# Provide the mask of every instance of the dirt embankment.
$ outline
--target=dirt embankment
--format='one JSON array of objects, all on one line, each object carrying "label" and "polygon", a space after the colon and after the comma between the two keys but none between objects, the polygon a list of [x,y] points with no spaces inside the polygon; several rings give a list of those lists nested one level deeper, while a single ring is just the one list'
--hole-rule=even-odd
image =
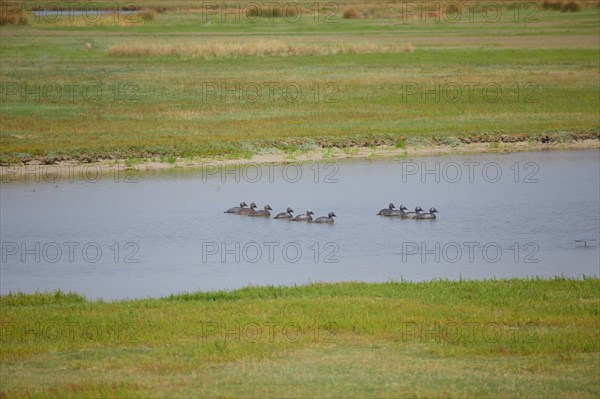
[{"label": "dirt embankment", "polygon": [[565,143],[552,141],[530,142],[511,138],[505,142],[485,142],[473,141],[456,145],[432,145],[397,148],[395,146],[383,145],[372,147],[322,148],[300,153],[287,153],[282,151],[276,153],[256,155],[248,159],[211,159],[207,158],[185,159],[178,159],[173,162],[162,162],[156,159],[147,159],[134,162],[119,160],[91,162],[64,161],[52,164],[35,163],[0,166],[1,182],[44,182],[86,180],[98,180],[102,178],[110,178],[125,180],[131,177],[133,173],[178,168],[187,168],[216,167],[230,165],[285,163],[319,161],[333,162],[339,160],[350,160],[354,159],[429,156],[455,154],[500,153],[548,150],[568,150],[600,148],[600,139],[596,138],[577,140]]}]

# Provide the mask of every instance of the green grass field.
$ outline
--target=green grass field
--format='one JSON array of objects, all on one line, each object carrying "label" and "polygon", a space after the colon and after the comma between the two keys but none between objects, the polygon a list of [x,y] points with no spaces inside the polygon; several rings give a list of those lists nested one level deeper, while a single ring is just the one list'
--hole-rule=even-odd
[{"label": "green grass field", "polygon": [[2,344],[0,352],[1,397],[65,398],[70,397],[405,397],[449,398],[468,397],[504,398],[508,397],[597,398],[600,393],[600,279],[569,280],[559,278],[550,280],[440,281],[421,283],[390,282],[377,284],[357,283],[319,284],[287,288],[253,287],[234,291],[185,294],[158,299],[111,302],[91,302],[73,293],[0,296]]},{"label": "green grass field", "polygon": [[[260,153],[282,151],[291,152],[323,147],[448,144],[476,141],[569,141],[579,137],[598,138],[600,134],[599,107],[599,7],[585,7],[579,12],[543,11],[515,13],[515,8],[505,5],[498,21],[489,22],[477,8],[472,21],[464,15],[459,21],[404,19],[371,3],[372,12],[358,4],[341,3],[339,10],[310,11],[310,3],[296,23],[282,18],[228,19],[223,23],[220,15],[190,8],[199,2],[178,1],[165,4],[170,8],[148,20],[122,13],[96,20],[80,17],[36,17],[29,13],[27,26],[0,26],[0,80],[1,86],[0,163],[43,161],[184,157],[249,157]],[[353,6],[368,18],[343,19],[342,11]]]}]

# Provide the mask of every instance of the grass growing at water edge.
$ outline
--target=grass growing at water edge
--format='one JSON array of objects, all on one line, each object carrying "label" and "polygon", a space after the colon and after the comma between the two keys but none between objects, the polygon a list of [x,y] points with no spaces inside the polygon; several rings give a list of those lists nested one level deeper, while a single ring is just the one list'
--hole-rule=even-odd
[{"label": "grass growing at water edge", "polygon": [[441,397],[488,396],[598,397],[600,280],[596,278],[572,279],[557,278],[474,281],[454,281],[314,284],[295,287],[250,287],[232,291],[202,292],[174,295],[164,298],[114,302],[88,301],[75,294],[56,293],[0,296],[2,344],[0,351],[2,389],[0,396],[21,397],[68,397],[102,395],[116,397],[230,396],[255,397],[313,397],[317,392],[324,397],[381,397],[414,396]]}]

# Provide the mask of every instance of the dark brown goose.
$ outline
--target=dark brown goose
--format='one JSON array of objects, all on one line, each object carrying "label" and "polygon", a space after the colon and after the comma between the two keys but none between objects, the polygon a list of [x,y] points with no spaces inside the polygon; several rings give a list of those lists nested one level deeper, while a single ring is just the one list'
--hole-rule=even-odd
[{"label": "dark brown goose", "polygon": [[240,212],[248,205],[244,202],[241,202],[239,207],[233,207],[224,212],[225,213],[236,214],[240,214]]},{"label": "dark brown goose", "polygon": [[244,208],[238,213],[241,215],[249,215],[255,212],[255,208],[258,206],[253,202],[252,201],[249,208]]},{"label": "dark brown goose", "polygon": [[335,212],[329,212],[328,216],[326,218],[325,216],[319,217],[315,220],[315,223],[334,223],[334,221],[333,217],[335,217],[337,216],[333,213]]},{"label": "dark brown goose", "polygon": [[255,217],[270,217],[271,214],[270,214],[269,210],[272,210],[271,206],[267,204],[268,205],[265,205],[263,210],[256,211],[249,214],[248,215],[248,216]]}]

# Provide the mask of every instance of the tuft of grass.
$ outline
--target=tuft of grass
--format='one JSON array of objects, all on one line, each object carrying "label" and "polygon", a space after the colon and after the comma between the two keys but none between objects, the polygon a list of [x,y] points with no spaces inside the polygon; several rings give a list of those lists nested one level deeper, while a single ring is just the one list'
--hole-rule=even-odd
[{"label": "tuft of grass", "polygon": [[324,147],[322,151],[324,160],[325,159],[328,159],[332,157],[333,155],[333,149],[330,147]]},{"label": "tuft of grass", "polygon": [[359,14],[358,13],[355,9],[351,8],[347,9],[343,12],[343,18],[346,19],[354,19],[359,18]]},{"label": "tuft of grass", "polygon": [[153,7],[149,7],[149,9],[156,12],[156,13],[163,14],[167,12],[167,8],[163,6],[151,6]]},{"label": "tuft of grass", "polygon": [[5,3],[0,5],[0,26],[11,25],[28,25],[28,19],[25,13],[23,8],[20,3]]},{"label": "tuft of grass", "polygon": [[561,12],[565,13],[566,12],[577,12],[581,11],[581,6],[578,1],[571,0],[561,5]]},{"label": "tuft of grass", "polygon": [[430,144],[430,140],[424,137],[420,137],[416,136],[417,137],[412,137],[408,138],[406,142],[409,146],[414,147],[422,146]]},{"label": "tuft of grass", "polygon": [[463,7],[461,3],[456,2],[452,2],[444,8],[446,13],[452,15],[459,13],[462,13],[464,8]]},{"label": "tuft of grass", "polygon": [[57,290],[53,292],[38,292],[31,294],[19,293],[8,293],[10,294],[0,296],[0,306],[33,306],[65,304],[79,304],[87,301],[85,297],[74,292],[64,292],[60,290]]},{"label": "tuft of grass", "polygon": [[301,153],[306,153],[313,150],[317,149],[319,147],[313,139],[307,138],[303,140],[302,140],[299,145],[295,146],[295,150]]},{"label": "tuft of grass", "polygon": [[457,147],[461,145],[462,143],[462,141],[458,138],[453,136],[449,136],[444,139],[444,144],[445,144],[451,147]]},{"label": "tuft of grass", "polygon": [[49,151],[44,157],[43,163],[48,165],[53,164],[60,160],[60,156],[54,151]]},{"label": "tuft of grass", "polygon": [[137,157],[131,156],[125,160],[125,167],[128,168],[132,168],[144,162],[144,158]]},{"label": "tuft of grass", "polygon": [[544,0],[541,4],[542,9],[547,10],[560,10],[562,6],[562,2],[560,1]]},{"label": "tuft of grass", "polygon": [[394,145],[395,148],[405,149],[406,147],[406,141],[404,139],[400,139],[396,141]]},{"label": "tuft of grass", "polygon": [[415,50],[415,47],[410,43],[406,43],[408,44],[403,44],[401,47],[402,52],[411,53]]},{"label": "tuft of grass", "polygon": [[266,3],[262,5],[258,5],[258,3],[252,4],[254,5],[249,5],[246,11],[246,16],[250,18],[256,17],[267,18],[283,18],[281,17],[291,18],[296,17],[297,13],[296,7],[292,7],[286,6],[287,7],[276,6],[272,4]]},{"label": "tuft of grass", "polygon": [[146,22],[154,20],[156,15],[156,11],[154,9],[150,9],[150,8],[142,11],[138,14],[141,19],[141,20]]},{"label": "tuft of grass", "polygon": [[567,143],[572,142],[577,139],[576,138],[576,134],[575,136],[572,132],[564,131],[554,133],[551,138],[551,142],[562,143]]},{"label": "tuft of grass", "polygon": [[552,10],[557,11],[559,10],[564,13],[569,12],[577,12],[581,11],[582,6],[578,1],[572,0],[566,2],[560,1],[544,0],[541,4],[541,8],[545,10]]}]

